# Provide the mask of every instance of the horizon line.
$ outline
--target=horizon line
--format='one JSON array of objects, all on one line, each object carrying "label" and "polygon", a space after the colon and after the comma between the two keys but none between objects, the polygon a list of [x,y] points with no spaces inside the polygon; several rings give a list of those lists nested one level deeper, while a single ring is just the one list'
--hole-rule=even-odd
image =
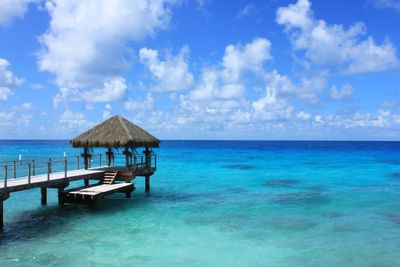
[{"label": "horizon line", "polygon": [[[210,142],[214,141],[224,142],[222,141],[243,142],[400,142],[400,140],[380,140],[364,139],[357,140],[355,139],[351,140],[323,139],[160,139],[160,141],[210,141]],[[70,141],[70,139],[0,139],[0,142],[5,141]]]}]

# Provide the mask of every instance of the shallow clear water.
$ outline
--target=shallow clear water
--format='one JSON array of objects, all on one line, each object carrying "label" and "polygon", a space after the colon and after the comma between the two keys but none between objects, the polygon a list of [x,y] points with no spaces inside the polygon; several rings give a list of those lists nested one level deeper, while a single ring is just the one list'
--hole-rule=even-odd
[{"label": "shallow clear water", "polygon": [[[93,212],[84,206],[67,205],[61,208],[57,206],[55,190],[49,190],[48,206],[41,208],[39,189],[13,194],[5,203],[5,229],[0,239],[0,266],[126,266],[359,266],[400,266],[400,142],[270,142],[164,141],[158,151],[158,170],[151,180],[152,186],[150,195],[143,192],[143,177],[135,180],[137,188],[130,200],[117,195],[102,200]],[[44,156],[61,155],[65,151],[70,155],[78,155],[81,151],[71,149],[67,142],[43,141],[0,141],[0,159],[27,155]]]}]

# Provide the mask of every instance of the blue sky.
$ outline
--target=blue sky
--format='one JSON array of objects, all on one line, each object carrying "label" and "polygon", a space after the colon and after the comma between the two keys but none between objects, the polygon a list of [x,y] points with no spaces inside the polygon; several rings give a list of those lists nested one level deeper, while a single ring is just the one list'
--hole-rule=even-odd
[{"label": "blue sky", "polygon": [[400,45],[400,2],[396,0],[313,1],[309,0],[220,1],[212,0],[138,0],[134,1],[80,0],[63,1],[17,0],[0,0],[0,139],[68,139],[111,116],[119,114],[143,127],[162,139],[203,139],[398,140],[400,135],[400,63],[398,50]]}]

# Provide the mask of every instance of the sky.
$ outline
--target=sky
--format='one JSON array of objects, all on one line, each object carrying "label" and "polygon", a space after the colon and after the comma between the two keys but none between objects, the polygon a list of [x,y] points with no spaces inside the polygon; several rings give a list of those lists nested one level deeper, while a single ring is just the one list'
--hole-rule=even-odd
[{"label": "sky", "polygon": [[0,139],[69,139],[114,115],[120,115],[142,127],[161,139],[270,140],[400,140],[400,0],[265,0],[261,1],[173,0],[68,0],[0,0]]}]

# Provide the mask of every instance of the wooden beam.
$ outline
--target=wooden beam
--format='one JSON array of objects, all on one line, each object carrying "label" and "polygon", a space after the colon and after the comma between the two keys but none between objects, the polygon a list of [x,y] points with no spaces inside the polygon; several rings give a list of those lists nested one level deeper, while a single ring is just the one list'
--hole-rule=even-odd
[{"label": "wooden beam", "polygon": [[3,199],[0,199],[0,230],[2,230],[4,226],[4,222],[3,209]]},{"label": "wooden beam", "polygon": [[107,158],[107,166],[109,166],[114,165],[113,161],[114,155],[112,148],[108,148],[108,151],[106,152]]},{"label": "wooden beam", "polygon": [[1,231],[4,227],[4,201],[8,199],[9,197],[9,193],[7,192],[2,192],[4,193],[0,194],[0,229]]},{"label": "wooden beam", "polygon": [[91,154],[89,154],[89,150],[88,147],[84,147],[84,153],[81,155],[84,159],[84,166],[86,171],[90,166],[89,165],[89,161],[91,157]]},{"label": "wooden beam", "polygon": [[131,161],[132,153],[130,152],[128,147],[125,147],[123,154],[125,155],[126,161],[126,167],[130,167],[131,163]]},{"label": "wooden beam", "polygon": [[145,191],[148,192],[150,191],[150,177],[151,176],[147,175],[145,177]]},{"label": "wooden beam", "polygon": [[151,152],[149,148],[150,147],[146,147],[144,152],[145,156],[145,158],[146,168],[150,168],[151,166]]},{"label": "wooden beam", "polygon": [[43,205],[47,205],[47,188],[45,187],[41,187],[41,204]]}]

